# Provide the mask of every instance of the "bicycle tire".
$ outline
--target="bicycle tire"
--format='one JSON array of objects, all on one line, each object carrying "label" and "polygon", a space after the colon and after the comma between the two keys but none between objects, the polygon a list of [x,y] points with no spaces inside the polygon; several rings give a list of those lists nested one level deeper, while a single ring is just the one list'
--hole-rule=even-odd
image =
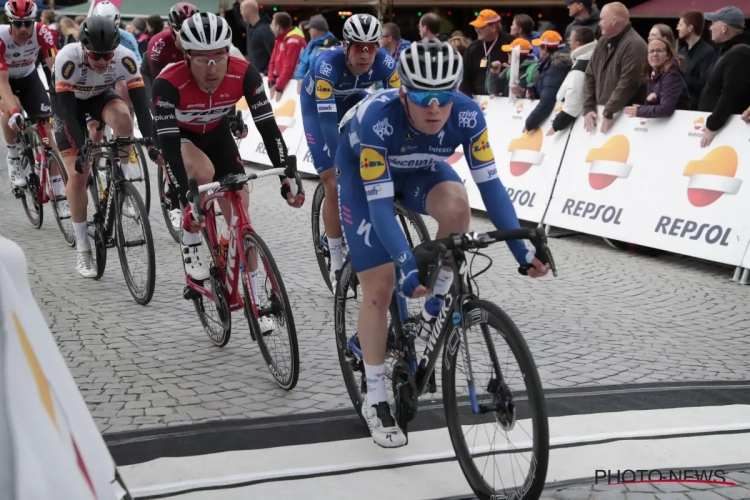
[{"label": "bicycle tire", "polygon": [[[210,272],[208,280],[210,284],[210,289],[214,296],[213,302],[216,306],[216,310],[223,329],[214,337],[213,332],[207,320],[207,317],[203,301],[208,299],[204,296],[199,294],[193,299],[193,303],[200,322],[212,343],[218,347],[224,347],[229,341],[231,337],[232,323],[232,317],[225,291],[218,272],[219,268],[219,261],[216,254],[216,247],[213,247],[208,235],[207,228],[201,230],[203,248],[207,248],[211,259]],[[205,280],[203,286],[206,286]]]},{"label": "bicycle tire", "polygon": [[[44,217],[43,206],[39,201],[39,193],[41,177],[39,167],[34,161],[32,164],[32,175],[27,176],[27,183],[25,187],[21,188],[25,193],[21,200],[25,213],[32,227],[37,230],[41,228],[43,223]],[[30,198],[33,209],[29,206],[27,198]],[[22,154],[26,154],[25,150]]]},{"label": "bicycle tire", "polygon": [[[59,171],[63,182],[63,186],[66,186],[68,181],[68,175],[64,164],[57,151],[53,149],[45,151],[47,159],[48,175],[48,179],[50,190],[49,197],[58,227],[62,234],[65,242],[69,247],[73,247],[76,243],[75,238],[75,234],[72,227],[72,218],[64,219],[70,221],[70,231],[65,228],[66,223],[60,217],[52,186],[52,180],[53,172]],[[54,164],[56,168],[51,167]]]},{"label": "bicycle tire", "polygon": [[[134,150],[137,158],[137,164],[141,171],[142,177],[142,181],[130,181],[134,186],[141,196],[147,215],[150,214],[151,199],[150,178],[148,170],[148,156],[144,154],[142,147],[140,143],[136,143],[134,146]],[[143,193],[135,186],[134,182],[144,182],[144,189]],[[129,177],[132,177],[131,169],[133,164],[131,163],[129,167]]]},{"label": "bicycle tire", "polygon": [[[394,201],[394,212],[400,223],[407,237],[407,239],[412,249],[419,244],[431,240],[430,235],[425,223],[421,215],[408,209],[401,204],[399,200]],[[411,238],[410,230],[409,232],[405,224],[410,222],[417,231],[420,241],[415,245]]]},{"label": "bicycle tire", "polygon": [[104,273],[106,267],[107,251],[103,223],[103,216],[100,212],[99,191],[98,193],[97,184],[94,180],[97,174],[92,167],[88,177],[88,181],[89,194],[91,198],[88,202],[93,203],[94,216],[92,220],[88,220],[87,232],[93,241],[92,256],[97,273],[94,279],[99,280]]},{"label": "bicycle tire", "polygon": [[[115,226],[116,236],[116,244],[124,277],[129,290],[135,301],[141,305],[146,305],[152,300],[155,287],[155,253],[153,237],[150,226],[149,218],[143,201],[137,188],[130,181],[121,181],[117,201]],[[126,196],[130,196],[134,203],[134,207],[140,217],[141,226],[147,253],[147,277],[143,292],[138,290],[133,279],[124,246],[124,237],[122,229],[123,204]]]},{"label": "bicycle tire", "polygon": [[[522,486],[515,491],[521,491],[521,496],[511,496],[520,499],[537,499],[543,490],[547,472],[549,456],[549,431],[545,401],[540,378],[531,353],[525,340],[517,327],[508,315],[493,303],[478,299],[472,299],[463,306],[464,321],[471,325],[475,317],[486,318],[485,322],[502,333],[519,366],[525,384],[533,427],[533,457],[530,461],[530,474]],[[473,460],[465,439],[465,432],[458,418],[458,399],[456,395],[456,360],[462,338],[452,342],[451,337],[458,334],[457,328],[444,346],[442,375],[443,387],[443,401],[447,425],[456,456],[467,481],[478,498],[482,500],[505,497],[509,492],[495,491],[485,480]],[[479,315],[471,311],[480,311]]]},{"label": "bicycle tire", "polygon": [[273,378],[282,389],[289,391],[295,388],[299,378],[300,362],[297,334],[290,302],[284,285],[282,276],[268,247],[262,238],[256,233],[246,229],[242,234],[243,250],[247,259],[249,251],[244,244],[249,238],[260,251],[259,257],[265,268],[267,276],[272,273],[275,284],[274,292],[279,294],[282,302],[281,307],[286,324],[287,337],[289,349],[291,373],[286,377],[280,379],[279,363],[271,355],[264,335],[260,334],[260,328],[254,315],[249,305],[250,290],[247,282],[249,278],[249,269],[243,275],[248,274],[247,279],[242,280],[245,288],[245,311],[251,330],[254,334],[260,350]]},{"label": "bicycle tire", "polygon": [[157,173],[158,191],[161,209],[168,231],[175,242],[180,244],[180,232],[178,228],[176,231],[171,222],[170,213],[171,205],[167,206],[165,195],[166,171],[161,165],[157,165]]},{"label": "bicycle tire", "polygon": [[323,182],[318,184],[313,197],[311,219],[313,245],[319,268],[325,283],[329,291],[333,291],[329,273],[330,267],[330,254],[327,248],[323,247],[320,242],[322,215],[322,207],[325,197],[325,190]]}]

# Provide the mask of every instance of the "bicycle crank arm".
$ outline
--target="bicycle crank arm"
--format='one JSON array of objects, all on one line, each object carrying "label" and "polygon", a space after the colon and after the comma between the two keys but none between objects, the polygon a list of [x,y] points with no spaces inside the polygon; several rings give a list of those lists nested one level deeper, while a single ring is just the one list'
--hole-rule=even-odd
[{"label": "bicycle crank arm", "polygon": [[122,244],[123,249],[124,248],[135,247],[144,245],[147,242],[143,239],[139,239],[141,240],[127,241]]}]

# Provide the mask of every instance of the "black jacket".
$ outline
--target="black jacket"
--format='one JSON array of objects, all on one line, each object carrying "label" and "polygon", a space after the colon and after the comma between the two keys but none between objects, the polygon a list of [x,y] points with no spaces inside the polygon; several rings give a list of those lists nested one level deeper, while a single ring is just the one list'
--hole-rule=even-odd
[{"label": "black jacket", "polygon": [[234,11],[236,22],[246,29],[246,38],[248,61],[262,74],[267,74],[269,64],[275,41],[275,36],[270,26],[270,21],[267,16],[262,15],[259,21],[254,25],[250,25],[243,19],[240,9],[240,2],[234,3]]},{"label": "black jacket", "polygon": [[464,56],[464,70],[463,79],[459,87],[460,91],[469,96],[476,95],[489,95],[489,77],[488,73],[492,62],[497,61],[504,63],[509,63],[509,54],[502,51],[502,46],[510,44],[514,39],[512,35],[505,33],[500,33],[499,37],[488,55],[488,60],[485,68],[481,68],[481,60],[485,58],[485,46],[488,50],[493,43],[485,43],[479,40],[473,41],[469,46]]},{"label": "black jacket", "polygon": [[541,126],[550,115],[554,109],[557,99],[557,93],[566,77],[572,66],[572,61],[569,53],[560,52],[556,52],[540,62],[538,79],[535,84],[535,91],[540,101],[527,118],[525,124],[525,128],[529,131]]},{"label": "black jacket", "polygon": [[715,61],[717,56],[717,52],[715,48],[706,41],[701,39],[692,48],[688,49],[687,45],[683,45],[679,51],[679,55],[685,60],[684,67],[684,73],[687,84],[690,97],[690,109],[697,109],[700,96],[702,90],[706,84],[711,68]]},{"label": "black jacket", "polygon": [[723,127],[732,114],[742,114],[750,105],[750,49],[750,33],[744,32],[721,45],[719,58],[711,71],[706,84],[700,96],[698,111],[712,112],[706,122],[706,128],[712,131],[717,131]]},{"label": "black jacket", "polygon": [[583,20],[574,19],[566,28],[564,42],[567,46],[567,40],[569,39],[571,30],[576,27],[581,26],[586,27],[592,30],[596,38],[599,39],[601,34],[599,23],[600,23],[600,14],[599,9],[593,8],[589,17]]}]

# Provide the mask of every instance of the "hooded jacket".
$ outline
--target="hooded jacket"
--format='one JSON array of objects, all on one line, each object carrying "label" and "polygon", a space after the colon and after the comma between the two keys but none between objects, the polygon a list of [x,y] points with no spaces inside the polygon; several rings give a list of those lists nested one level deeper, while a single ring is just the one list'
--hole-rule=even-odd
[{"label": "hooded jacket", "polygon": [[332,46],[339,45],[340,41],[329,31],[321,37],[313,39],[308,43],[304,50],[300,55],[299,62],[294,74],[294,80],[302,80],[312,65],[312,63],[319,51]]},{"label": "hooded jacket", "polygon": [[750,52],[750,33],[743,32],[721,45],[719,58],[710,73],[706,85],[701,93],[698,110],[712,113],[706,121],[706,129],[713,131],[717,131],[723,127],[732,114],[742,114],[750,105]]},{"label": "hooded jacket", "polygon": [[601,37],[601,33],[599,25],[600,21],[600,11],[595,7],[593,7],[588,18],[581,20],[575,19],[566,27],[565,32],[564,40],[568,40],[572,29],[578,26],[586,27],[592,30],[597,40]]},{"label": "hooded jacket", "polygon": [[597,40],[588,44],[579,47],[570,53],[573,65],[559,89],[556,96],[557,101],[562,103],[562,111],[558,113],[553,122],[552,126],[555,131],[559,131],[564,129],[571,125],[582,112],[584,101],[584,88],[585,72],[591,57],[597,45]]},{"label": "hooded jacket", "polygon": [[539,102],[527,118],[525,124],[526,131],[530,131],[541,126],[553,111],[555,106],[557,93],[567,76],[572,66],[572,60],[570,54],[564,52],[556,51],[539,62],[539,71],[538,78],[535,83],[535,90],[536,94],[539,98]]},{"label": "hooded jacket", "polygon": [[295,69],[300,58],[300,54],[307,45],[303,32],[297,27],[290,27],[283,33],[277,36],[269,65],[268,74],[268,83],[269,87],[275,87],[277,92],[282,92],[293,75]]},{"label": "hooded jacket", "polygon": [[657,98],[655,102],[647,102],[637,108],[636,113],[636,117],[651,118],[662,118],[671,117],[677,109],[684,110],[689,109],[690,104],[690,100],[688,88],[684,75],[677,62],[673,60],[673,64],[664,72],[658,73],[652,73],[650,80],[648,84],[647,95],[656,94]]}]

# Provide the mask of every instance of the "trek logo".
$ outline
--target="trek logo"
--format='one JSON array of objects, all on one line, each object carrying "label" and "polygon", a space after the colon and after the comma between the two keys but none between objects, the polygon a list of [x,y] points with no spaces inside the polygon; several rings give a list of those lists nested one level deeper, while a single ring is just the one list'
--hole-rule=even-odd
[{"label": "trek logo", "polygon": [[[233,293],[233,285],[236,281],[237,245],[237,241],[233,231],[230,232],[229,245],[227,253],[227,261],[226,272],[225,287],[231,296]],[[230,226],[233,227],[237,224],[237,216],[233,214]]]},{"label": "trek logo", "polygon": [[599,220],[605,223],[611,223],[620,226],[623,209],[612,206],[601,205],[581,200],[567,199],[562,209],[562,213],[576,217],[587,218],[593,220]]},{"label": "trek logo", "polygon": [[668,216],[661,216],[655,228],[655,232],[681,238],[687,238],[691,240],[698,240],[702,239],[710,245],[729,246],[730,243],[729,238],[733,228],[725,228],[719,225],[701,224],[695,221],[676,218],[672,218]]}]

